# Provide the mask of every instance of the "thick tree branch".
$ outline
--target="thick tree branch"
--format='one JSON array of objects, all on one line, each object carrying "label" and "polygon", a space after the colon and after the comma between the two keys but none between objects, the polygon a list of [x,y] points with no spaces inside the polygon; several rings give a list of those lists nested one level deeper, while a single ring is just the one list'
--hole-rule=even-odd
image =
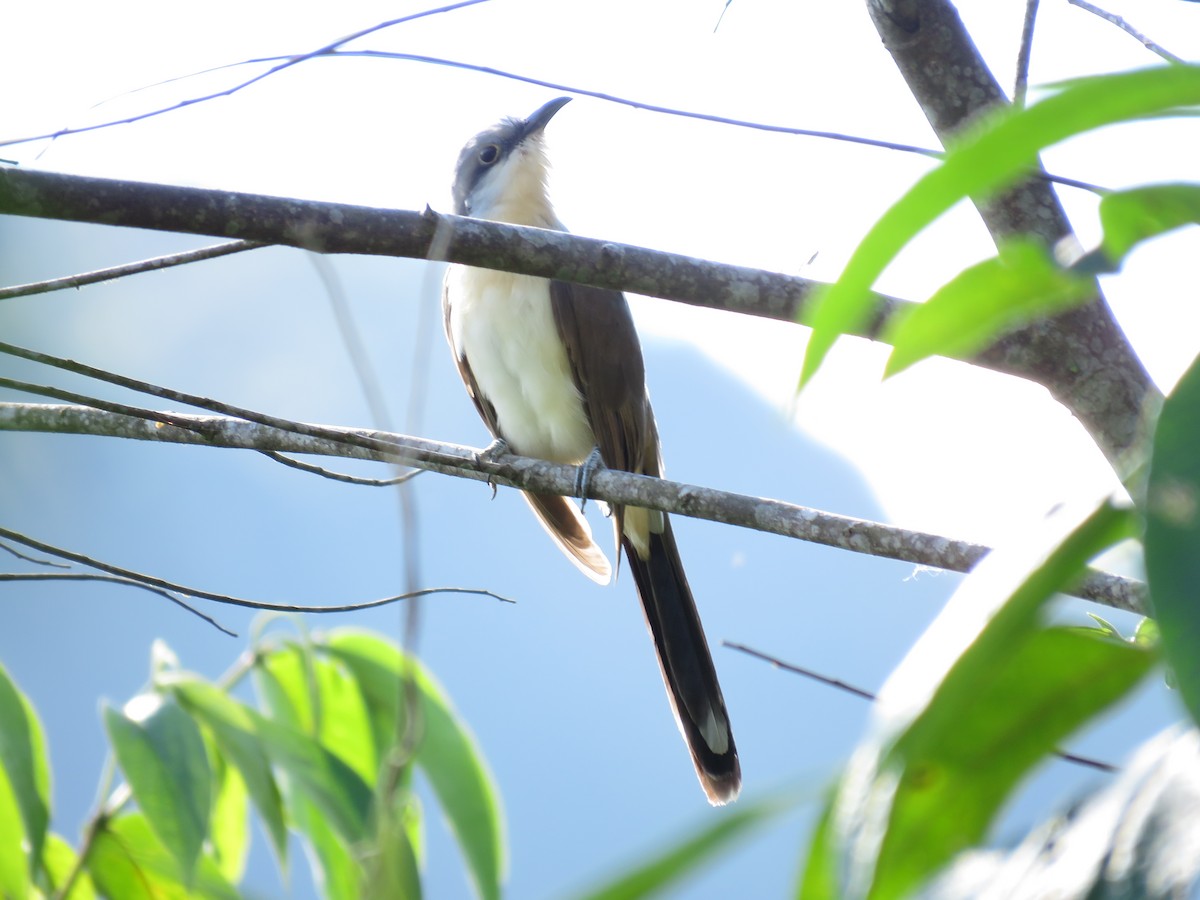
[{"label": "thick tree branch", "polygon": [[[0,167],[0,213],[207,235],[298,247],[321,252],[369,254],[441,260],[578,282],[793,323],[805,321],[812,296],[824,283],[798,277],[552,231],[446,215],[427,210],[423,213],[95,178]],[[1023,332],[1003,340],[966,361],[1055,389],[1047,380],[1046,363],[1031,352]],[[874,316],[859,336],[877,339],[887,322],[911,306],[911,302],[877,294]],[[1094,433],[1103,428],[1087,419],[1098,405],[1070,406],[1070,398],[1054,392]]]},{"label": "thick tree branch", "polygon": [[[0,403],[0,429],[112,436],[143,440],[377,460],[538,492],[575,496],[577,468],[511,455],[492,460],[479,459],[473,448],[376,431],[296,423],[303,434],[228,417],[171,414],[172,421],[187,420],[188,428],[77,406]],[[588,498],[624,505],[645,507],[754,529],[866,554],[959,572],[969,572],[990,549],[984,546],[772,500],[611,470],[599,470],[589,482]],[[1145,612],[1145,586],[1138,582],[1094,571],[1074,593],[1097,603],[1136,612]]]},{"label": "thick tree branch", "polygon": [[[1128,476],[1145,460],[1149,422],[1161,403],[1161,396],[1113,318],[1102,294],[1090,303],[1055,318],[1038,321],[1014,333],[991,351],[995,368],[1022,372],[1042,385],[1079,418],[1122,479]],[[948,0],[866,0],[877,29],[918,103],[944,145],[982,116],[1009,103]],[[1031,176],[1002,194],[976,205],[994,239],[1017,235],[1036,235],[1052,248],[1065,238],[1074,240],[1068,219],[1049,183]]]},{"label": "thick tree branch", "polygon": [[[417,212],[105,179],[0,167],[0,213],[215,236],[297,247],[323,253],[349,253],[441,260],[585,283],[795,322],[819,282],[751,268],[730,266],[690,257],[541,229],[439,214],[430,209]],[[881,316],[887,316],[898,301],[881,300]]]}]

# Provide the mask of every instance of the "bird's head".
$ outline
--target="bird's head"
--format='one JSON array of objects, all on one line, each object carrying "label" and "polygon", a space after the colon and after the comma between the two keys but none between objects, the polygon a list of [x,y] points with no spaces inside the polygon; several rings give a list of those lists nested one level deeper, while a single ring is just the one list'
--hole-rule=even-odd
[{"label": "bird's head", "polygon": [[537,227],[559,227],[547,194],[546,177],[548,166],[544,144],[544,130],[549,121],[571,98],[559,97],[545,104],[526,119],[508,118],[472,138],[461,151],[456,168],[453,195],[456,214]]}]

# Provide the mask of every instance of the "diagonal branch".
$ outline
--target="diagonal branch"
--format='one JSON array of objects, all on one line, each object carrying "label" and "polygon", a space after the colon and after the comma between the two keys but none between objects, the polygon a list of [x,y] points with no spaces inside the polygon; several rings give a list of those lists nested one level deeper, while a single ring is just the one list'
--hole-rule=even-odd
[{"label": "diagonal branch", "polygon": [[[508,454],[494,460],[480,459],[473,448],[369,430],[296,423],[298,433],[229,417],[171,414],[189,425],[166,424],[78,406],[0,403],[0,431],[11,430],[116,436],[131,439],[354,458],[389,462],[536,492],[576,496],[577,468]],[[600,470],[590,480],[586,497],[615,504],[644,507],[740,526],[861,553],[958,572],[969,572],[990,549],[985,546],[768,499],[611,470]],[[1092,572],[1074,593],[1079,596],[1111,607],[1145,613],[1145,585],[1107,573]]]},{"label": "diagonal branch", "polygon": [[[1120,477],[1126,478],[1138,468],[1148,449],[1148,422],[1161,402],[1161,395],[1117,324],[1101,292],[1091,302],[1056,317],[1038,320],[1007,337],[997,367],[1025,372],[1079,418]],[[946,0],[867,0],[868,9],[879,33],[922,110],[944,145],[987,113],[1009,102],[973,43],[954,7]],[[1036,236],[1052,249],[1064,238],[1074,239],[1070,223],[1053,189],[1043,178],[1030,177],[984,203],[975,204],[994,240],[1016,235]]]}]

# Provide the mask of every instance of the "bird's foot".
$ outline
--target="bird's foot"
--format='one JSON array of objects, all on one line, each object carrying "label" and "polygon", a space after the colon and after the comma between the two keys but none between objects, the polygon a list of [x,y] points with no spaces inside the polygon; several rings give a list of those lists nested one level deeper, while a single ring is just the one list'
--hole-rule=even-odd
[{"label": "bird's foot", "polygon": [[587,499],[586,494],[592,478],[595,472],[605,467],[601,457],[599,446],[592,449],[588,456],[578,468],[575,481],[575,494],[581,498],[580,510],[585,510]]},{"label": "bird's foot", "polygon": [[[509,453],[509,444],[505,439],[497,437],[485,448],[474,453],[474,460],[477,465],[485,462],[490,463],[494,462],[500,457]],[[491,487],[494,499],[497,491],[496,486],[489,475],[486,483]]]}]

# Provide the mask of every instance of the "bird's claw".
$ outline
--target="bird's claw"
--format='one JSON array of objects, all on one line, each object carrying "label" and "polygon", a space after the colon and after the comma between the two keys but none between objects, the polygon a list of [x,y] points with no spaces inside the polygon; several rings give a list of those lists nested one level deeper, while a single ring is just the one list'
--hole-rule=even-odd
[{"label": "bird's claw", "polygon": [[[485,448],[474,453],[474,460],[476,464],[494,462],[500,457],[509,453],[509,444],[505,439],[497,437]],[[497,492],[496,486],[489,475],[486,483],[491,487],[494,500]]]},{"label": "bird's claw", "polygon": [[581,498],[580,511],[585,510],[587,499],[586,495],[592,478],[596,471],[605,467],[601,456],[599,446],[592,449],[588,456],[578,467],[575,482],[575,494]]}]

